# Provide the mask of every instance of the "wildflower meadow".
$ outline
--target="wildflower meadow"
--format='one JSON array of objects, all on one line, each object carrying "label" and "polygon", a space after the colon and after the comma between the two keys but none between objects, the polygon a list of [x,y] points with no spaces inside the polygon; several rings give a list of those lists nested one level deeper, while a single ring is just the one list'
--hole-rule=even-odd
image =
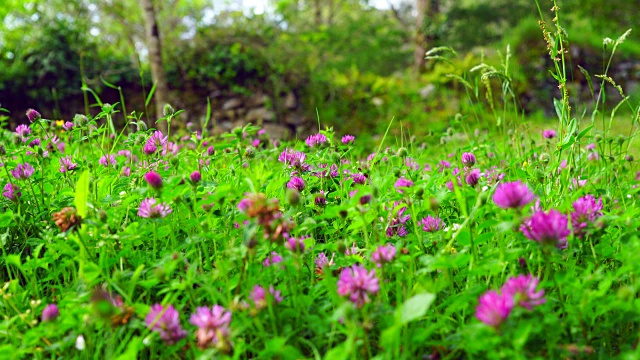
[{"label": "wildflower meadow", "polygon": [[[624,100],[613,108],[601,101],[613,80],[601,76],[601,92],[591,113],[574,102],[567,85],[564,57],[566,37],[557,23],[542,26],[553,66],[548,75],[560,88],[560,97],[554,99],[555,118],[540,129],[528,126],[522,112],[511,100],[508,68],[482,70],[501,81],[504,109],[484,109],[500,121],[482,124],[460,113],[440,135],[418,136],[406,131],[400,118],[386,119],[386,132],[374,136],[343,133],[323,125],[322,109],[318,109],[318,125],[312,134],[296,139],[279,139],[257,123],[216,134],[209,124],[180,124],[180,111],[167,104],[156,124],[146,125],[140,112],[124,113],[123,103],[106,104],[96,96],[93,114],[79,114],[69,119],[45,119],[37,103],[19,121],[21,125],[0,132],[0,245],[0,358],[161,359],[534,359],[637,358],[640,318],[639,168],[637,160],[638,105]],[[441,47],[426,54],[430,61],[441,61],[450,51]],[[126,115],[126,124],[114,126],[114,115]],[[620,117],[615,112],[629,106],[631,116]],[[624,133],[616,133],[613,123],[624,122]],[[626,35],[611,41],[622,44]]]}]

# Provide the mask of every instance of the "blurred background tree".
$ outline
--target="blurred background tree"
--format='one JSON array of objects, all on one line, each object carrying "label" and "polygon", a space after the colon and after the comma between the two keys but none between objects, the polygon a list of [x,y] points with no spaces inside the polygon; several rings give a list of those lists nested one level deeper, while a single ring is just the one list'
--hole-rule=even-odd
[{"label": "blurred background tree", "polygon": [[[0,104],[12,111],[12,119],[22,121],[21,112],[34,106],[51,118],[71,118],[75,112],[92,112],[86,107],[95,100],[83,87],[90,88],[105,102],[116,103],[121,99],[113,85],[121,88],[132,109],[145,112],[151,119],[161,117],[161,104],[166,101],[187,108],[194,119],[199,119],[206,110],[207,99],[222,94],[250,95],[264,92],[271,99],[267,104],[279,118],[285,116],[289,108],[282,101],[282,94],[293,93],[308,118],[315,119],[317,112],[322,122],[351,132],[378,131],[394,116],[416,133],[447,127],[456,113],[468,110],[463,87],[454,78],[442,76],[449,73],[472,79],[469,69],[481,62],[497,66],[508,44],[514,57],[511,69],[518,100],[531,113],[551,110],[554,84],[548,81],[546,50],[538,24],[538,12],[534,1],[528,0],[239,0],[101,0],[4,0],[0,15]],[[582,65],[594,74],[602,73],[602,38],[616,38],[634,24],[633,16],[640,7],[636,1],[610,0],[605,7],[597,0],[561,0],[560,5],[570,42],[575,46],[569,55],[578,93],[585,82],[577,67]],[[640,44],[632,35],[615,59],[612,76],[622,76],[635,97],[640,72],[637,59]],[[458,54],[450,63],[425,62],[424,52],[436,46],[451,46]],[[151,5],[159,31],[144,32],[150,18],[144,14]],[[154,106],[148,106],[145,101],[155,82]],[[541,6],[551,8],[547,0],[541,0]],[[166,90],[162,85],[162,73],[166,78]],[[157,46],[151,40],[158,33]]]}]

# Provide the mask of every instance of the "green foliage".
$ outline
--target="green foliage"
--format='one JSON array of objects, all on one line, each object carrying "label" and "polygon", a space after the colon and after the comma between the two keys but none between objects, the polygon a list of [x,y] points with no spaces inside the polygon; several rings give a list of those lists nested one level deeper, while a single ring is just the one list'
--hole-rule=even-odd
[{"label": "green foliage", "polygon": [[[307,141],[275,142],[252,124],[214,138],[180,130],[168,138],[153,129],[125,127],[116,135],[111,117],[117,110],[94,94],[102,113],[76,117],[72,127],[47,119],[36,120],[20,133],[0,131],[3,195],[0,199],[0,307],[2,311],[0,352],[4,357],[189,358],[327,358],[563,358],[568,357],[633,358],[640,324],[638,264],[640,216],[637,162],[632,158],[640,114],[626,95],[612,107],[603,99],[612,91],[626,93],[607,72],[590,82],[590,95],[600,94],[590,115],[576,110],[572,91],[549,98],[556,116],[556,136],[544,136],[521,117],[511,46],[490,56],[459,55],[449,47],[438,47],[427,52],[433,71],[418,80],[377,69],[365,71],[340,59],[321,59],[294,73],[276,65],[316,47],[312,36],[300,45],[280,33],[275,42],[222,42],[211,56],[231,61],[231,71],[211,68],[210,80],[234,82],[245,71],[259,71],[276,91],[300,80],[286,77],[301,73],[317,90],[304,95],[317,106],[320,119],[343,124],[340,129],[326,128]],[[569,61],[554,55],[570,44],[557,23],[545,33],[551,49],[549,82],[564,89],[569,83]],[[506,206],[498,198],[507,182],[522,181],[532,193],[526,204]],[[344,144],[340,135],[359,126],[348,120],[367,117],[366,128],[384,135],[373,140],[359,135],[353,143]],[[486,320],[477,309],[501,303],[479,301],[491,291],[501,291],[503,311]],[[503,287],[521,274],[537,279],[512,296]],[[564,218],[542,226],[533,217],[553,208]],[[620,107],[628,107],[633,116],[625,119],[622,134],[614,133]],[[204,309],[216,305],[231,313],[205,322]],[[628,33],[610,41],[612,59]],[[591,211],[579,211],[586,195],[594,196]],[[441,112],[448,122],[421,128]],[[465,151],[476,154],[473,163],[460,161]],[[182,113],[167,106],[167,122]],[[45,313],[45,305],[56,303],[59,313]],[[284,45],[282,53],[273,54],[275,44]],[[523,37],[532,31],[530,26],[519,30]],[[419,83],[437,84],[427,91]],[[328,102],[327,93],[342,101]],[[441,219],[429,226],[428,217]]]}]

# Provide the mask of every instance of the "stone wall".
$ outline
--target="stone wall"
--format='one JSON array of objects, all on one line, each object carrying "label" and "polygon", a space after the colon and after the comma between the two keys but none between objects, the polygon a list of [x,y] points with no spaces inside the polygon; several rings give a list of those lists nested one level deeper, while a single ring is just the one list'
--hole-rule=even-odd
[{"label": "stone wall", "polygon": [[[244,95],[220,91],[214,91],[208,94],[211,102],[211,118],[209,122],[209,130],[215,134],[227,132],[236,127],[242,127],[250,123],[264,128],[274,138],[291,138],[297,136],[303,136],[310,132],[314,122],[304,115],[300,102],[294,92],[287,92],[276,98],[272,97],[261,91],[256,92],[250,95]],[[186,109],[182,121],[191,121],[203,125],[206,118],[206,98],[203,102],[189,104],[181,98],[180,94],[173,94],[179,109]]]}]

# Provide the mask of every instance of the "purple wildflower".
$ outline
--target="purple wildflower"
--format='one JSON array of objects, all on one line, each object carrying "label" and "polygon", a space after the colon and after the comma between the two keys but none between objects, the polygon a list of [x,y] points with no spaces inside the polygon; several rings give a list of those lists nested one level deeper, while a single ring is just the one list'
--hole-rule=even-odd
[{"label": "purple wildflower", "polygon": [[357,173],[355,174],[354,174],[350,177],[353,179],[354,183],[363,185],[364,184],[365,184],[367,179],[365,175],[361,173]]},{"label": "purple wildflower", "polygon": [[357,255],[359,251],[358,247],[356,245],[354,241],[351,248],[347,248],[345,251],[345,255],[349,256],[350,255]]},{"label": "purple wildflower", "polygon": [[514,303],[524,307],[529,310],[532,310],[533,306],[541,305],[546,302],[544,295],[544,290],[536,291],[539,280],[531,275],[521,275],[509,278],[502,287],[501,291],[503,295],[512,298]]},{"label": "purple wildflower", "polygon": [[125,177],[129,177],[131,174],[131,168],[129,167],[123,167],[121,173],[121,175]]},{"label": "purple wildflower", "polygon": [[526,185],[519,181],[514,182],[503,183],[498,186],[493,196],[493,200],[495,204],[504,209],[511,208],[522,208],[534,199],[534,194]]},{"label": "purple wildflower", "polygon": [[[261,309],[267,307],[268,303],[267,294],[264,288],[256,284],[251,292],[251,298],[257,309]],[[283,299],[282,295],[280,290],[275,290],[272,284],[269,288],[269,293],[277,303],[280,303]]]},{"label": "purple wildflower", "polygon": [[344,135],[341,140],[344,145],[345,143],[345,145],[353,143],[355,139],[355,136],[351,135]]},{"label": "purple wildflower", "polygon": [[390,262],[395,258],[396,254],[396,249],[390,242],[384,246],[379,246],[373,253],[371,257],[372,262],[374,262],[378,267],[382,267],[383,264]]},{"label": "purple wildflower", "polygon": [[162,177],[157,173],[153,171],[149,171],[151,172],[147,172],[144,176],[145,180],[151,188],[156,189],[157,189],[161,188],[163,183],[162,181]]},{"label": "purple wildflower", "polygon": [[554,130],[548,129],[549,130],[544,130],[542,134],[544,138],[549,139],[555,138],[557,134],[556,133]]},{"label": "purple wildflower", "polygon": [[19,137],[21,139],[23,143],[27,141],[28,138],[32,131],[29,126],[23,124],[16,126],[15,132]]},{"label": "purple wildflower", "polygon": [[[406,222],[410,219],[410,215],[404,215],[408,207],[404,206],[398,210],[396,216],[392,217],[390,222],[386,230],[386,236],[391,237],[395,234],[401,237],[407,236],[408,232],[405,227]],[[398,202],[394,203],[394,208],[398,207]]]},{"label": "purple wildflower", "polygon": [[330,171],[329,175],[333,178],[338,177],[339,175],[339,170],[337,165],[336,164],[332,164],[330,168]]},{"label": "purple wildflower", "polygon": [[414,158],[407,157],[405,160],[404,164],[409,168],[415,171],[416,171],[420,170],[420,166],[418,162],[413,159]]},{"label": "purple wildflower", "polygon": [[450,162],[446,161],[447,160],[443,160],[438,163],[438,171],[441,172],[443,172],[445,168],[446,169],[450,168],[451,166]]},{"label": "purple wildflower", "polygon": [[199,171],[195,171],[190,174],[190,181],[194,184],[196,184],[200,182],[202,177],[200,172]]},{"label": "purple wildflower", "polygon": [[164,218],[173,211],[170,206],[165,203],[158,203],[157,205],[157,200],[153,198],[146,198],[141,202],[138,213],[139,216],[145,218]]},{"label": "purple wildflower", "polygon": [[74,125],[72,122],[68,121],[66,121],[62,126],[62,128],[66,131],[71,131]]},{"label": "purple wildflower", "polygon": [[168,137],[163,135],[161,131],[155,131],[148,139],[143,148],[144,154],[150,155],[156,152],[159,147],[162,148],[166,145],[167,139]]},{"label": "purple wildflower", "polygon": [[199,327],[196,334],[199,347],[204,348],[211,346],[221,346],[226,347],[227,338],[229,335],[229,326],[232,319],[232,313],[219,305],[215,305],[211,308],[205,307],[197,307],[195,313],[190,316],[190,324]]},{"label": "purple wildflower", "polygon": [[285,244],[284,244],[287,249],[294,253],[303,253],[305,249],[304,239],[307,238],[303,236],[303,237],[298,238],[292,237],[290,237],[285,240]]},{"label": "purple wildflower", "polygon": [[595,142],[590,144],[586,145],[585,148],[587,151],[591,151],[595,150],[596,146]]},{"label": "purple wildflower", "polygon": [[593,222],[598,218],[602,216],[602,208],[603,210],[602,198],[597,200],[591,195],[587,195],[580,198],[573,203],[574,212],[571,215],[571,221],[574,233],[578,237],[582,238],[584,235],[584,231],[588,224]]},{"label": "purple wildflower", "polygon": [[238,204],[237,206],[240,211],[244,213],[245,213],[251,208],[253,204],[253,200],[251,198],[247,197],[248,198],[243,198]]},{"label": "purple wildflower", "polygon": [[298,166],[304,162],[306,158],[306,154],[302,152],[295,151],[295,150],[290,148],[286,148],[279,156],[278,161],[282,162],[292,167]]},{"label": "purple wildflower", "polygon": [[287,188],[291,189],[295,189],[299,191],[301,191],[305,189],[305,183],[303,179],[295,176],[291,178],[291,180],[286,184]]},{"label": "purple wildflower", "polygon": [[310,147],[313,147],[317,145],[323,144],[327,142],[327,139],[325,135],[320,133],[318,134],[311,135],[306,139],[305,143]]},{"label": "purple wildflower", "polygon": [[327,202],[325,195],[325,193],[322,189],[315,197],[314,202],[317,206],[326,206]]},{"label": "purple wildflower", "polygon": [[567,242],[566,237],[570,234],[570,230],[568,228],[568,217],[556,210],[551,209],[548,213],[541,211],[537,212],[530,218],[524,221],[521,226],[520,229],[528,239],[544,244],[550,244],[554,245],[560,249],[565,249],[567,246]]},{"label": "purple wildflower", "polygon": [[365,205],[369,203],[371,201],[372,197],[372,195],[371,194],[367,194],[360,197],[359,202],[361,205]]},{"label": "purple wildflower", "polygon": [[180,322],[178,311],[171,305],[165,308],[165,307],[159,304],[155,304],[151,308],[145,319],[148,328],[155,332],[159,333],[162,340],[163,340],[168,344],[172,344],[187,336],[187,332],[182,329]]},{"label": "purple wildflower", "polygon": [[467,185],[474,187],[478,184],[481,175],[480,170],[476,168],[470,171],[466,174],[465,181]]},{"label": "purple wildflower", "polygon": [[17,185],[11,183],[7,183],[4,187],[3,195],[7,200],[15,202],[22,195]]},{"label": "purple wildflower", "polygon": [[278,254],[278,253],[274,251],[275,252],[271,252],[271,254],[267,256],[263,262],[264,267],[268,267],[274,264],[282,262],[283,260],[282,256]]},{"label": "purple wildflower", "polygon": [[400,194],[404,192],[404,189],[401,188],[409,188],[414,185],[413,181],[404,178],[400,178],[395,182],[394,186]]},{"label": "purple wildflower", "polygon": [[485,171],[483,175],[486,178],[487,186],[491,186],[504,178],[504,173],[500,173],[500,171],[496,166],[492,166],[492,167]]},{"label": "purple wildflower", "polygon": [[582,180],[574,178],[572,180],[571,178],[572,184],[569,185],[569,188],[572,190],[585,186],[587,184],[587,180],[586,179]]},{"label": "purple wildflower", "polygon": [[36,121],[41,119],[41,114],[37,111],[33,109],[28,109],[26,113],[26,115],[29,121],[32,122]]},{"label": "purple wildflower", "polygon": [[599,160],[599,154],[596,152],[591,152],[587,155],[587,159],[590,161],[594,161]]},{"label": "purple wildflower", "polygon": [[33,166],[28,163],[21,164],[19,163],[14,170],[11,171],[12,176],[18,180],[22,180],[27,179],[33,175],[34,171],[34,170]]},{"label": "purple wildflower", "polygon": [[479,320],[488,325],[497,328],[508,318],[514,305],[513,302],[513,297],[502,295],[495,291],[488,291],[479,298],[479,303],[475,315]]},{"label": "purple wildflower", "polygon": [[326,266],[329,266],[334,265],[333,256],[333,254],[331,259],[328,259],[326,255],[322,252],[318,254],[318,255],[314,261],[315,264],[317,268],[322,268]]},{"label": "purple wildflower", "polygon": [[428,215],[428,216],[424,218],[420,221],[420,225],[422,225],[422,227],[423,231],[432,233],[437,231],[443,229],[445,225],[443,221],[439,218]]},{"label": "purple wildflower", "polygon": [[59,171],[62,173],[76,169],[77,165],[73,162],[72,157],[69,155],[59,159],[60,167]]},{"label": "purple wildflower", "polygon": [[369,294],[370,295],[376,294],[379,290],[379,283],[374,269],[368,272],[367,269],[359,265],[353,265],[352,267],[343,269],[337,284],[339,296],[349,296],[351,302],[353,302],[357,307],[361,307],[370,302]]},{"label": "purple wildflower", "polygon": [[56,304],[52,303],[53,304],[48,304],[45,308],[42,313],[42,321],[45,322],[49,321],[54,320],[60,315],[59,310]]},{"label": "purple wildflower", "polygon": [[110,155],[106,154],[108,155],[104,155],[99,159],[99,163],[105,167],[107,167],[110,165],[115,167],[116,163],[116,159],[114,155]]},{"label": "purple wildflower", "polygon": [[463,152],[461,159],[462,163],[465,167],[470,168],[474,166],[476,162],[476,158],[473,153],[471,153],[465,152],[464,154]]}]

